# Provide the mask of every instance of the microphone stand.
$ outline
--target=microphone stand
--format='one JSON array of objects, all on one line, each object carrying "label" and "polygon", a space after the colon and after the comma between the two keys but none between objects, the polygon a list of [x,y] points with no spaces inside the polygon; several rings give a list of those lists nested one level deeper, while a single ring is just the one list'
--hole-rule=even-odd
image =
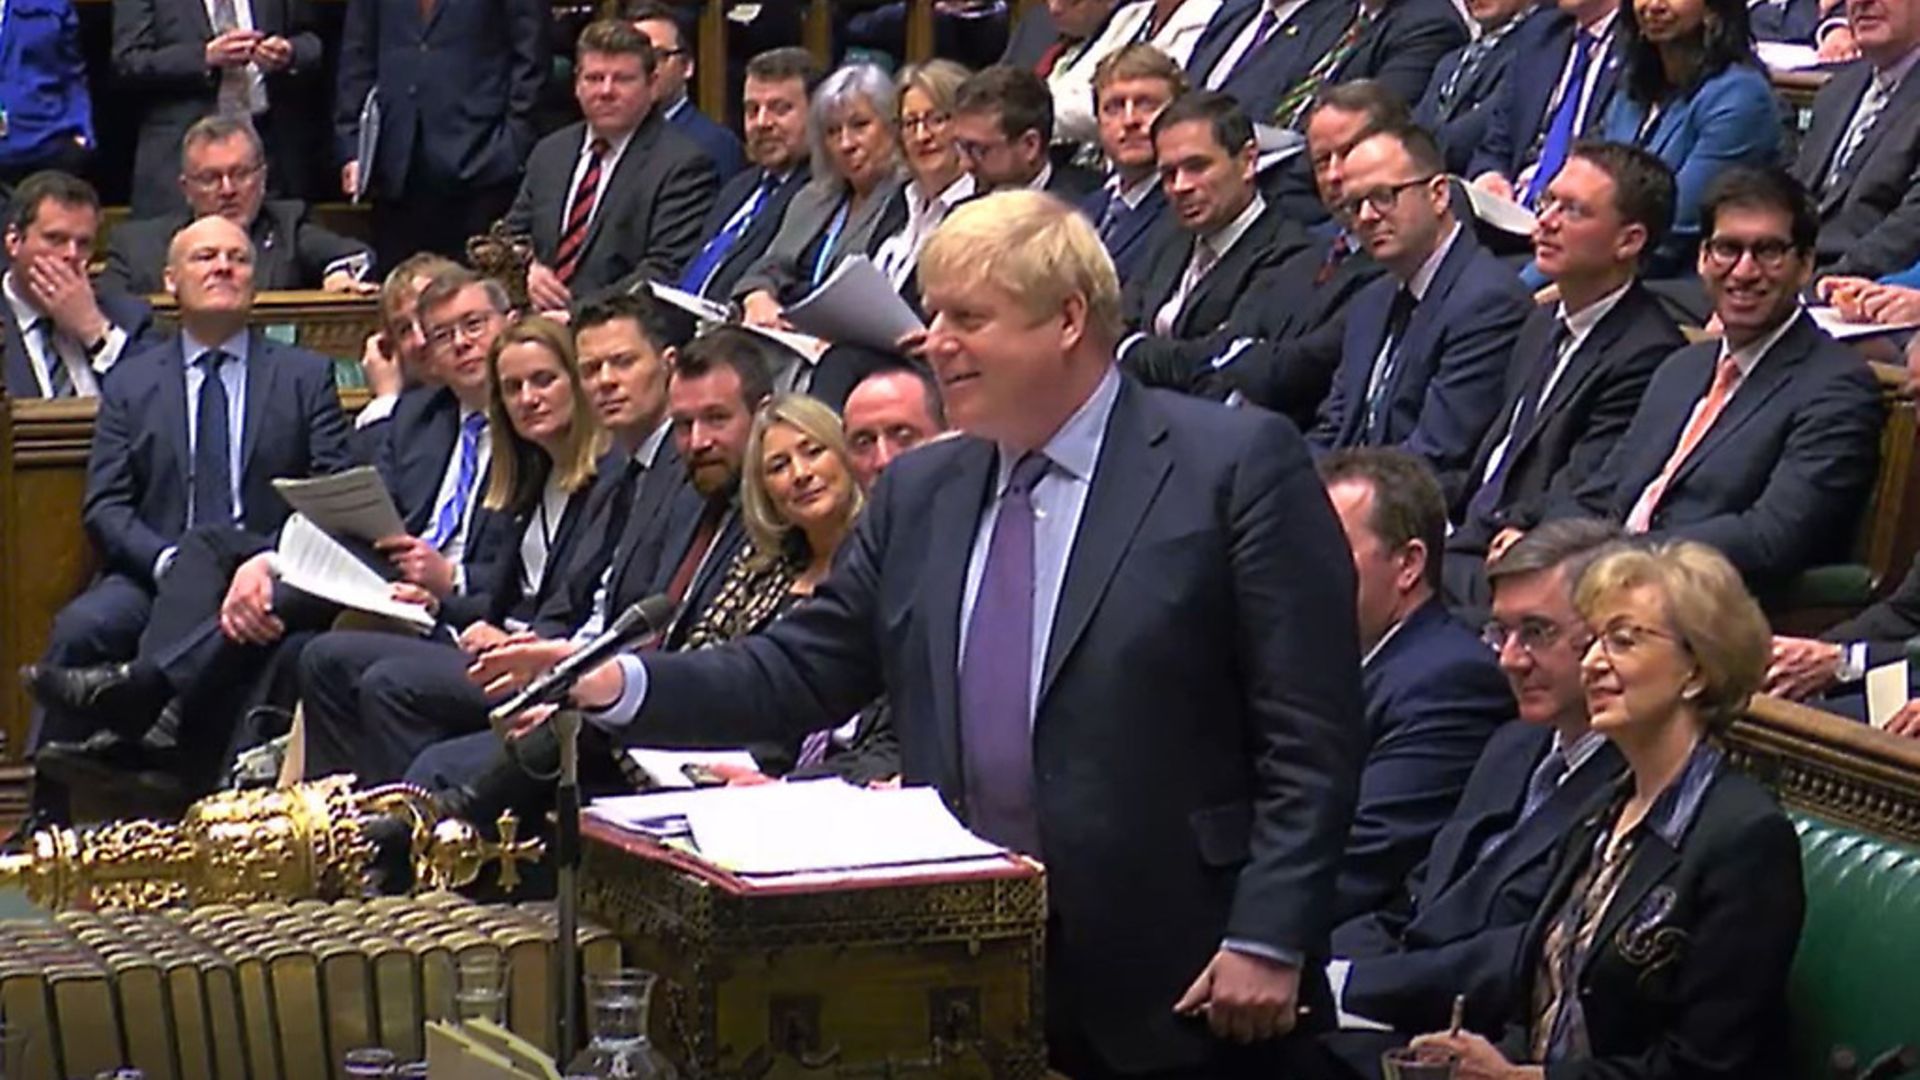
[{"label": "microphone stand", "polygon": [[582,1046],[579,1038],[581,978],[581,957],[578,940],[581,846],[580,835],[579,740],[582,718],[578,710],[567,708],[556,712],[548,721],[553,727],[560,751],[560,764],[556,795],[555,863],[556,867],[559,979],[558,1063],[563,1072]]}]

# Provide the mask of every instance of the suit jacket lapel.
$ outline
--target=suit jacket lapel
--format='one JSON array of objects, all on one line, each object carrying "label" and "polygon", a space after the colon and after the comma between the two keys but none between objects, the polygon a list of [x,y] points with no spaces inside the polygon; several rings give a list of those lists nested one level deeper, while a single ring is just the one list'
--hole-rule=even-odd
[{"label": "suit jacket lapel", "polygon": [[1768,399],[1784,387],[1791,376],[1793,365],[1788,358],[1806,350],[1805,336],[1813,333],[1811,321],[1804,315],[1795,315],[1800,322],[1773,346],[1736,391],[1721,413],[1688,456],[1675,471],[1669,490],[1680,485],[1689,474],[1759,410]]},{"label": "suit jacket lapel", "polygon": [[[1903,78],[1888,104],[1864,133],[1860,144],[1851,158],[1853,173],[1857,176],[1863,164],[1872,154],[1889,129],[1912,110],[1920,107],[1920,79]],[[1835,194],[1844,195],[1846,188],[1836,189]],[[1858,95],[1848,99],[1857,105]],[[1862,93],[1866,90],[1863,79]],[[1849,110],[1848,119],[1853,113]]]},{"label": "suit jacket lapel", "polygon": [[1113,245],[1115,249],[1124,249],[1138,240],[1155,218],[1156,200],[1163,198],[1156,188],[1147,195],[1137,207],[1128,209],[1123,205],[1117,210]]},{"label": "suit jacket lapel", "polygon": [[640,173],[645,169],[651,149],[658,140],[662,122],[651,113],[629,140],[603,190],[599,195],[581,247],[581,262],[585,260],[604,224],[613,216],[609,211],[614,207],[622,205],[628,190],[639,182]]},{"label": "suit jacket lapel", "polygon": [[1064,662],[1077,643],[1171,469],[1172,459],[1161,444],[1167,434],[1164,425],[1149,413],[1143,390],[1123,379],[1110,419],[1090,491],[1068,560],[1036,701],[1036,717],[1044,704]]},{"label": "suit jacket lapel", "polygon": [[177,460],[178,475],[183,479],[191,475],[191,434],[188,429],[188,417],[186,397],[186,361],[183,336],[176,332],[174,347],[171,351],[172,370],[161,377],[157,406],[161,411],[159,430],[171,433]]},{"label": "suit jacket lapel", "polygon": [[1153,268],[1155,272],[1148,280],[1149,285],[1144,308],[1141,313],[1142,329],[1151,333],[1159,312],[1175,295],[1192,257],[1194,240],[1190,234],[1181,232],[1177,243],[1162,248],[1163,256]]},{"label": "suit jacket lapel", "polygon": [[42,397],[38,379],[24,341],[24,330],[16,321],[10,305],[0,298],[0,316],[4,316],[6,369],[5,390],[12,399],[36,399]]},{"label": "suit jacket lapel", "polygon": [[[1836,103],[1829,123],[1817,125],[1808,134],[1805,151],[1805,159],[1810,167],[1805,174],[1809,186],[1819,193],[1822,211],[1845,197],[1845,188],[1828,188],[1824,182],[1853,114],[1871,79],[1871,65],[1864,62],[1842,69],[1833,76],[1833,86],[1828,98]],[[1888,111],[1893,111],[1913,80],[1903,80],[1901,91]]]},{"label": "suit jacket lapel", "polygon": [[1425,294],[1416,304],[1409,318],[1402,339],[1396,344],[1391,373],[1392,383],[1386,389],[1386,401],[1394,401],[1410,360],[1428,351],[1438,330],[1440,309],[1451,287],[1460,276],[1474,249],[1474,244],[1467,226],[1461,226],[1460,231],[1429,283]]},{"label": "suit jacket lapel", "polygon": [[970,555],[995,474],[996,452],[991,442],[974,440],[947,477],[932,510],[926,575],[922,579],[916,609],[925,614],[936,731],[953,776],[958,778],[960,757],[957,672],[960,616]]},{"label": "suit jacket lapel", "polygon": [[1623,922],[1635,911],[1648,893],[1679,864],[1679,854],[1656,833],[1646,829],[1630,857],[1630,862],[1601,919],[1591,946],[1582,960],[1581,973],[1583,977],[1598,956],[1607,950],[1611,941]]},{"label": "suit jacket lapel", "polygon": [[1398,281],[1390,276],[1381,281],[1369,283],[1362,295],[1355,297],[1349,325],[1356,322],[1362,329],[1354,355],[1344,358],[1339,377],[1345,380],[1344,397],[1345,408],[1339,440],[1342,446],[1350,443],[1366,424],[1368,382],[1384,342],[1393,298],[1399,287]]},{"label": "suit jacket lapel", "polygon": [[260,333],[249,331],[245,414],[243,418],[241,469],[242,478],[246,477],[256,450],[260,428],[269,421],[268,411],[278,398],[275,394],[275,378],[277,365],[272,362],[271,346]]},{"label": "suit jacket lapel", "polygon": [[[1555,410],[1563,407],[1598,370],[1601,361],[1625,332],[1637,311],[1635,285],[1592,331],[1568,359],[1566,368],[1551,389],[1550,393],[1537,404],[1532,421],[1509,451],[1510,456],[1519,454],[1534,442]],[[1538,378],[1545,380],[1543,371]]]}]

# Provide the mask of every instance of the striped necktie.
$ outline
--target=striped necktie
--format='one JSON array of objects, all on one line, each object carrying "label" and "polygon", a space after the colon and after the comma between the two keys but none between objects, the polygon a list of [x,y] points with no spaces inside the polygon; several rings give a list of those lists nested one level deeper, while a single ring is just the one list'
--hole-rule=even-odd
[{"label": "striped necktie", "polygon": [[1273,123],[1284,128],[1298,128],[1303,122],[1308,109],[1319,90],[1344,64],[1376,17],[1373,11],[1361,4],[1339,40],[1317,60],[1306,74],[1288,90],[1272,113]]},{"label": "striped necktie", "polygon": [[29,329],[29,333],[37,333],[41,344],[42,361],[47,375],[49,398],[73,397],[76,393],[71,374],[56,347],[55,338],[57,330],[51,319],[41,318],[33,323]]},{"label": "striped necktie", "polygon": [[457,469],[454,487],[437,510],[431,530],[424,540],[437,550],[443,550],[458,532],[467,512],[478,475],[478,461],[481,437],[485,431],[486,415],[476,412],[466,417],[462,423],[457,446]]},{"label": "striped necktie", "polygon": [[595,208],[605,156],[610,148],[606,139],[595,138],[587,149],[588,161],[570,205],[561,239],[555,251],[553,270],[563,283],[569,283],[578,267]]}]

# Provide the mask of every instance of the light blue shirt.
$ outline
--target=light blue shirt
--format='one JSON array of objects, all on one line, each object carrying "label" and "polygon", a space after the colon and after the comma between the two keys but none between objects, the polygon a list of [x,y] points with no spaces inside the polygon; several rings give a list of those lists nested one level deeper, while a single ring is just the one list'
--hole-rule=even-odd
[{"label": "light blue shirt", "polygon": [[[1040,451],[1053,465],[1032,490],[1031,499],[1035,509],[1033,613],[1028,695],[1031,710],[1038,710],[1040,687],[1064,577],[1120,385],[1117,369],[1110,368],[1092,393]],[[960,612],[959,665],[964,668],[967,632],[985,568],[991,537],[1012,472],[1023,451],[1000,446],[994,497],[979,521],[970,556]]]},{"label": "light blue shirt", "polygon": [[[229,441],[229,478],[231,503],[236,520],[244,514],[241,462],[244,441],[249,332],[244,329],[217,345],[202,344],[183,328],[181,332],[185,371],[188,459],[192,460],[197,445],[199,396],[205,373],[198,360],[208,351],[217,348],[239,362],[221,364],[219,375],[226,392]],[[208,524],[189,520],[191,525]]]}]

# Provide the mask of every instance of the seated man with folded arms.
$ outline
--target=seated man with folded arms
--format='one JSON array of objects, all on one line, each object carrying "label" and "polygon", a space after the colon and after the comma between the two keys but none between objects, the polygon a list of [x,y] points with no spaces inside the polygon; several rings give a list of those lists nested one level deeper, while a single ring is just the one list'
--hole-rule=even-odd
[{"label": "seated man with folded arms", "polygon": [[1637,277],[1643,254],[1654,249],[1671,220],[1674,193],[1672,173],[1658,158],[1638,148],[1616,143],[1578,143],[1542,200],[1534,238],[1535,264],[1558,289],[1558,302],[1536,307],[1522,327],[1506,372],[1504,402],[1476,452],[1446,545],[1444,576],[1449,597],[1455,607],[1484,613],[1487,601],[1485,567],[1488,551],[1505,529],[1524,529],[1539,521],[1550,498],[1579,488],[1603,462],[1626,430],[1658,365],[1686,342],[1672,319]]},{"label": "seated man with folded arms", "polygon": [[1450,814],[1489,736],[1513,714],[1513,699],[1494,659],[1475,631],[1449,613],[1440,597],[1438,555],[1446,527],[1445,505],[1436,482],[1422,460],[1394,448],[1359,448],[1332,452],[1317,467],[1351,547],[1356,575],[1365,723],[1370,740],[1351,829],[1340,864],[1334,919],[1343,920],[1384,907],[1427,853],[1434,836]]},{"label": "seated man with folded arms", "polygon": [[29,176],[14,188],[7,208],[4,242],[8,265],[0,282],[0,336],[4,336],[4,365],[0,369],[0,388],[12,399],[95,397],[119,360],[154,344],[151,311],[143,300],[101,291],[88,279],[87,267],[102,219],[97,193],[88,182],[60,171],[42,171]]},{"label": "seated man with folded arms", "polygon": [[1335,992],[1339,1030],[1321,1036],[1321,1045],[1346,1075],[1377,1077],[1381,1053],[1419,1033],[1446,1027],[1455,995],[1464,995],[1466,1027],[1497,1034],[1511,1011],[1512,979],[1519,940],[1547,890],[1556,852],[1567,832],[1580,823],[1591,800],[1606,795],[1625,767],[1617,750],[1589,726],[1581,666],[1592,636],[1573,604],[1574,587],[1588,562],[1620,534],[1615,526],[1590,519],[1568,519],[1543,526],[1496,558],[1490,568],[1493,615],[1483,634],[1508,682],[1519,721],[1495,730],[1475,764],[1457,803],[1435,836],[1430,852],[1386,901],[1335,926],[1329,975]]},{"label": "seated man with folded arms", "polygon": [[1878,385],[1859,354],[1829,338],[1801,308],[1799,296],[1812,277],[1818,218],[1805,189],[1782,169],[1729,169],[1708,190],[1701,209],[1704,237],[1697,259],[1701,279],[1725,336],[1681,349],[1658,368],[1624,436],[1583,486],[1550,502],[1544,517],[1604,516],[1623,523],[1628,532],[1702,541],[1717,548],[1740,570],[1750,589],[1764,596],[1815,564],[1845,560],[1876,478],[1884,410]]},{"label": "seated man with folded arms", "polygon": [[655,111],[651,81],[657,62],[652,44],[638,29],[617,19],[600,19],[582,30],[576,47],[573,92],[584,119],[545,136],[533,147],[518,189],[504,219],[511,230],[531,237],[534,259],[528,268],[527,287],[532,306],[541,311],[563,310],[579,301],[630,289],[648,280],[674,281],[701,247],[700,227],[719,189],[713,166],[700,146]]},{"label": "seated man with folded arms", "polygon": [[[337,606],[280,584],[272,533],[196,521],[163,579],[133,661],[99,668],[44,670],[34,682],[42,700],[137,737],[175,700],[181,722],[178,746],[158,748],[126,741],[73,748],[67,768],[102,775],[117,773],[156,794],[191,794],[209,789],[228,761],[242,703],[283,648],[302,647],[308,631],[324,628],[338,612]],[[479,540],[474,525],[493,452],[485,415],[489,392],[487,356],[509,317],[504,289],[464,268],[436,277],[420,298],[421,317],[440,385],[409,391],[397,407],[379,470],[408,533],[376,542],[402,579],[442,599],[467,590],[466,557]],[[284,509],[284,502],[269,492],[262,496]]]},{"label": "seated man with folded arms", "polygon": [[635,534],[642,534],[685,485],[683,473],[666,432],[666,373],[675,356],[665,310],[643,297],[634,294],[587,305],[574,318],[574,337],[582,381],[614,449],[600,465],[594,490],[572,543],[513,625],[482,617],[460,625],[460,649],[438,644],[431,656],[416,656],[420,649],[396,649],[390,634],[335,631],[319,637],[301,654],[300,675],[307,730],[307,776],[352,772],[368,785],[398,779],[419,751],[436,741],[484,726],[486,702],[464,675],[469,655],[519,628],[561,637],[573,631],[604,587],[610,561],[631,557]]},{"label": "seated man with folded arms", "polygon": [[160,216],[123,222],[111,229],[105,266],[98,279],[101,289],[140,295],[161,292],[169,242],[176,232],[198,218],[215,215],[227,218],[247,233],[256,251],[255,285],[260,290],[320,289],[347,294],[371,293],[372,254],[364,244],[332,232],[309,220],[308,205],[296,199],[267,199],[267,164],[262,140],[248,119],[215,113],[190,125],[181,140],[178,183],[188,208]]},{"label": "seated man with folded arms", "polygon": [[1197,339],[1214,334],[1225,324],[1257,275],[1307,247],[1305,233],[1264,198],[1255,183],[1256,146],[1252,124],[1230,96],[1199,90],[1176,99],[1157,115],[1151,128],[1157,164],[1174,228],[1162,230],[1139,271],[1123,290],[1121,315],[1132,332],[1118,350],[1122,359],[1139,338]]},{"label": "seated man with folded arms", "polygon": [[202,533],[236,534],[270,547],[289,510],[270,482],[333,472],[350,466],[348,435],[328,359],[277,343],[247,325],[253,302],[252,243],[238,225],[218,216],[202,218],[178,233],[172,245],[165,282],[178,303],[180,328],[174,340],[126,359],[105,387],[90,456],[84,520],[106,567],[102,576],[56,617],[48,653],[24,673],[26,683],[45,713],[31,746],[49,779],[36,786],[37,813],[64,815],[64,784],[109,774],[115,768],[147,770],[163,757],[138,742],[172,694],[158,663],[119,662],[155,656],[155,644],[169,644],[170,590],[224,590],[226,581],[198,582],[197,561],[184,555],[191,538]]},{"label": "seated man with folded arms", "polygon": [[1093,91],[1100,143],[1111,169],[1102,186],[1081,200],[1081,210],[1095,225],[1124,288],[1141,265],[1156,235],[1156,227],[1166,219],[1166,201],[1157,170],[1152,127],[1155,116],[1188,89],[1184,74],[1172,60],[1152,46],[1137,44],[1122,48],[1101,61],[1093,76]]},{"label": "seated man with folded arms", "polygon": [[[1225,327],[1205,337],[1183,340],[1156,337],[1133,340],[1123,354],[1126,369],[1146,383],[1249,402],[1286,415],[1302,430],[1310,428],[1340,359],[1348,303],[1384,271],[1342,222],[1332,220],[1308,228],[1309,246],[1264,272],[1243,293]],[[1317,196],[1330,215],[1343,200],[1344,155],[1375,131],[1407,123],[1406,106],[1378,83],[1360,79],[1323,89],[1307,118],[1306,140]]]},{"label": "seated man with folded arms", "polygon": [[1410,126],[1384,130],[1361,141],[1345,155],[1341,215],[1387,273],[1354,298],[1345,329],[1341,361],[1307,441],[1318,452],[1353,446],[1399,446],[1426,459],[1450,500],[1458,497],[1477,446],[1499,410],[1505,368],[1520,326],[1534,305],[1514,274],[1453,216],[1451,190],[1438,148],[1425,130]]}]

